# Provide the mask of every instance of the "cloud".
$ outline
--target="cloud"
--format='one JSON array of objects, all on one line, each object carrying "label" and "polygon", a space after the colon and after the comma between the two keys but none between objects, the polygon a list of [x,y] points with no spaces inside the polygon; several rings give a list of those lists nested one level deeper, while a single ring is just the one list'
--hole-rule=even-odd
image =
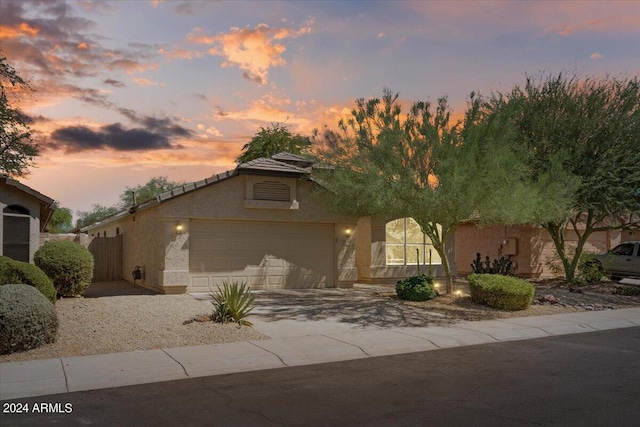
[{"label": "cloud", "polygon": [[60,128],[51,133],[54,148],[62,148],[69,152],[77,152],[89,150],[99,150],[110,149],[120,151],[154,150],[161,149],[172,148],[169,137],[140,128],[126,129],[119,123],[116,123],[104,126],[97,130],[84,126],[73,126]]},{"label": "cloud", "polygon": [[107,79],[102,82],[105,84],[109,85],[120,88],[127,86],[125,84],[117,80],[111,79]]},{"label": "cloud", "polygon": [[[12,62],[27,74],[54,77],[61,80],[67,77],[74,79],[78,77],[97,76],[104,67],[110,70],[123,70],[127,72],[145,71],[155,65],[146,61],[157,52],[151,47],[138,46],[126,49],[110,49],[103,45],[103,38],[90,32],[96,27],[96,23],[89,19],[79,16],[70,4],[62,0],[41,1],[37,0],[25,1],[0,1],[0,15],[2,19],[0,26],[0,34],[4,54],[12,59]],[[85,10],[109,10],[93,2],[83,1],[75,4]]]},{"label": "cloud", "polygon": [[286,51],[286,47],[278,41],[301,36],[311,31],[311,22],[296,30],[285,28],[272,28],[265,24],[259,24],[254,29],[233,27],[229,32],[211,36],[207,35],[202,28],[195,28],[187,37],[187,41],[193,44],[213,45],[207,52],[212,55],[225,57],[225,61],[220,65],[224,67],[237,67],[243,70],[243,77],[249,81],[263,85],[268,82],[268,72],[271,67],[284,66],[286,62],[282,55]]},{"label": "cloud", "polygon": [[594,59],[594,60],[598,59],[602,59],[603,57],[603,55],[599,53],[596,52],[590,55],[590,59]]},{"label": "cloud", "polygon": [[166,117],[158,117],[141,115],[132,110],[120,107],[117,111],[136,125],[130,129],[119,123],[104,125],[89,124],[83,125],[69,125],[60,127],[50,132],[50,137],[53,142],[46,143],[46,148],[61,149],[67,152],[77,152],[95,150],[134,151],[169,149],[177,149],[183,146],[172,143],[172,141],[181,138],[190,138],[194,136],[194,132],[176,123],[174,119]]},{"label": "cloud", "polygon": [[157,82],[144,78],[133,78],[133,82],[140,86],[164,86],[164,84],[162,83]]},{"label": "cloud", "polygon": [[208,138],[210,134],[211,135],[215,137],[223,137],[223,134],[216,128],[212,126],[208,127],[202,124],[198,124],[197,127],[200,130],[205,132],[199,136],[203,138]]}]

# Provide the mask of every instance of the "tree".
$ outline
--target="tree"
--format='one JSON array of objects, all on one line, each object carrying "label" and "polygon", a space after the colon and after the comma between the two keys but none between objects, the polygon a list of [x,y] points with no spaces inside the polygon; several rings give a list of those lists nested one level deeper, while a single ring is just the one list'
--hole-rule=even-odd
[{"label": "tree", "polygon": [[50,233],[58,234],[59,233],[66,233],[70,232],[73,228],[72,217],[72,211],[68,208],[60,207],[57,201],[53,203],[55,210],[49,222],[48,227]]},{"label": "tree", "polygon": [[286,126],[275,123],[271,127],[263,128],[255,134],[251,141],[242,147],[242,153],[236,160],[239,164],[262,157],[267,157],[282,152],[287,152],[299,155],[306,153],[311,146],[311,142],[308,137],[304,137],[299,134],[292,134]]},{"label": "tree", "polygon": [[[440,98],[433,113],[429,102],[415,102],[404,116],[395,94],[386,88],[382,99],[358,100],[349,120],[339,122],[340,136],[319,150],[317,161],[328,166],[315,172],[328,190],[326,200],[333,209],[344,214],[356,216],[378,215],[390,218],[411,217],[418,223],[442,259],[448,293],[452,292],[452,279],[448,256],[450,237],[458,225],[473,218],[486,222],[522,223],[528,220],[531,214],[548,194],[546,187],[534,186],[525,180],[528,171],[521,152],[510,149],[509,129],[497,120],[483,118],[479,100],[473,93],[463,122],[452,123],[446,97]],[[549,206],[557,207],[562,199],[554,196],[549,198]]]},{"label": "tree", "polygon": [[[567,280],[574,281],[577,268],[587,239],[594,232],[615,229],[640,228],[640,84],[637,78],[631,79],[605,78],[600,80],[560,74],[556,76],[542,76],[537,79],[528,77],[524,88],[516,86],[509,93],[494,93],[485,105],[487,116],[509,121],[517,137],[513,140],[527,150],[528,161],[533,167],[532,179],[549,172],[550,168],[560,166],[573,184],[569,186],[569,206],[552,219],[537,218],[536,222],[549,231]],[[570,250],[566,240],[568,230],[576,235],[577,239],[574,250]]]},{"label": "tree", "polygon": [[77,218],[76,223],[76,228],[81,228],[95,223],[118,212],[119,210],[117,206],[113,206],[109,207],[98,204],[93,204],[91,211],[76,211]]},{"label": "tree", "polygon": [[156,177],[152,177],[146,184],[133,187],[126,187],[124,191],[120,194],[121,207],[124,208],[133,205],[133,192],[136,196],[136,203],[143,203],[153,198],[158,195],[169,191],[177,187],[185,184],[184,180],[180,182],[169,181],[167,177],[158,176]]},{"label": "tree", "polygon": [[28,168],[33,165],[34,159],[38,154],[38,146],[31,140],[31,132],[26,122],[26,117],[16,108],[10,104],[7,94],[8,87],[26,90],[32,90],[29,84],[19,76],[15,69],[6,63],[6,57],[0,57],[0,124],[2,131],[0,135],[0,174],[6,174],[12,176],[23,176],[28,172]]}]

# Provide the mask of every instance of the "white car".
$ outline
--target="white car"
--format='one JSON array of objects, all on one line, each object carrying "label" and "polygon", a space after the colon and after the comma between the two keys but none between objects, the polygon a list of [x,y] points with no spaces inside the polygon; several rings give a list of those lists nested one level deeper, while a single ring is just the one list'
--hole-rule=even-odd
[{"label": "white car", "polygon": [[628,241],[618,245],[606,253],[594,256],[594,262],[598,263],[606,273],[610,274],[612,278],[617,277],[624,277],[635,276],[640,277],[640,241]]}]

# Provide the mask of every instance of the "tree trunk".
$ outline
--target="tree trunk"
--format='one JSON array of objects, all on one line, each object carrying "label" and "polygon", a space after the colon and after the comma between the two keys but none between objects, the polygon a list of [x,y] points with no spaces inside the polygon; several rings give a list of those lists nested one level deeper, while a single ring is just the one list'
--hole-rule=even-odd
[{"label": "tree trunk", "polygon": [[431,240],[434,247],[441,258],[446,281],[446,293],[448,294],[452,293],[452,278],[451,271],[447,254],[447,248],[446,241],[451,230],[447,230],[443,224],[442,229],[442,234],[440,234],[436,226],[431,226],[430,223],[427,227],[422,227],[423,231]]},{"label": "tree trunk", "polygon": [[572,283],[576,281],[576,273],[584,247],[590,234],[594,231],[591,221],[591,215],[588,215],[584,233],[580,234],[577,228],[578,220],[572,221],[574,232],[578,238],[574,254],[570,259],[569,255],[566,250],[565,234],[567,227],[567,222],[559,223],[549,223],[542,226],[548,231],[551,236],[558,255],[562,263],[567,281]]}]

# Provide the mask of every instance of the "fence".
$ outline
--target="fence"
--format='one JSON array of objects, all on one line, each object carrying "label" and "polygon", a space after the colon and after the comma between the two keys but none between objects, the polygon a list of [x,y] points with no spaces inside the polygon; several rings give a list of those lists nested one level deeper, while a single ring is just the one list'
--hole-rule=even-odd
[{"label": "fence", "polygon": [[88,246],[89,251],[93,254],[95,262],[93,282],[97,281],[122,280],[122,254],[123,242],[122,235],[115,237],[94,237]]}]

